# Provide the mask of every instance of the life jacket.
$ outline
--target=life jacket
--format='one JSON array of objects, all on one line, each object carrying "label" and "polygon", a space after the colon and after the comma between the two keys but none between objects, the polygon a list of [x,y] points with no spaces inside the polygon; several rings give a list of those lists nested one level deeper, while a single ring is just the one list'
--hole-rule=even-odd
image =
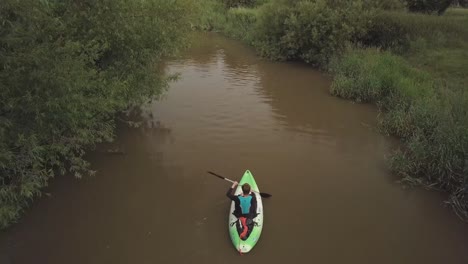
[{"label": "life jacket", "polygon": [[242,214],[248,214],[250,210],[251,204],[252,196],[250,195],[246,197],[244,197],[241,195],[239,196],[238,196],[240,201],[240,205],[242,212]]}]

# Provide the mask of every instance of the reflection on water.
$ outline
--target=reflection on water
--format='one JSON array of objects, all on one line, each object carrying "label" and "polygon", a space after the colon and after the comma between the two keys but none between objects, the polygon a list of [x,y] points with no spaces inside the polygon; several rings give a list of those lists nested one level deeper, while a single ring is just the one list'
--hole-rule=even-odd
[{"label": "reflection on water", "polygon": [[[376,112],[372,106],[358,105],[332,97],[328,94],[329,78],[305,65],[294,63],[273,63],[258,57],[246,46],[214,34],[199,34],[196,45],[179,59],[167,62],[167,73],[180,73],[180,80],[171,84],[171,88],[161,101],[145,106],[135,119],[142,123],[138,128],[120,127],[115,146],[123,150],[119,156],[96,152],[89,156],[99,174],[78,182],[70,178],[58,178],[48,190],[52,195],[38,201],[21,223],[0,236],[0,248],[16,263],[235,263],[239,261],[265,263],[426,263],[468,263],[466,228],[448,209],[440,206],[441,198],[436,194],[418,190],[405,190],[392,182],[384,163],[384,155],[390,147],[389,140],[374,131]],[[273,194],[273,198],[264,201],[265,224],[260,241],[250,254],[240,259],[229,239],[227,226],[229,205],[225,193],[230,184],[206,174],[207,169],[238,180],[245,169],[250,169],[256,178],[261,190]]]}]

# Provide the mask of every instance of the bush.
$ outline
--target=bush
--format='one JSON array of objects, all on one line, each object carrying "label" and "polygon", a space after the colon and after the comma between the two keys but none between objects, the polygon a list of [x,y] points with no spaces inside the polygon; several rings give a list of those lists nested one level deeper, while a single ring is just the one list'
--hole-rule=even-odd
[{"label": "bush", "polygon": [[435,13],[442,15],[450,6],[454,1],[452,0],[405,0],[407,1],[408,9],[412,12],[419,12],[428,14]]},{"label": "bush", "polygon": [[227,13],[226,19],[226,23],[224,26],[224,32],[232,37],[241,39],[249,43],[251,43],[254,37],[253,35],[253,29],[255,25],[257,18],[257,9],[239,8],[231,8]]},{"label": "bush", "polygon": [[331,89],[332,94],[362,102],[372,102],[377,104],[384,115],[380,122],[383,131],[400,137],[404,143],[404,147],[393,155],[390,160],[391,168],[407,182],[422,185],[447,191],[450,195],[449,202],[461,217],[468,219],[468,152],[468,94],[465,90],[449,89],[429,74],[413,68],[403,59],[387,52],[381,52],[374,49],[349,51],[340,61],[334,59],[331,68],[335,76]]},{"label": "bush", "polygon": [[83,157],[86,150],[98,143],[112,140],[116,113],[130,109],[158,96],[167,86],[167,78],[155,69],[164,57],[172,55],[185,46],[185,37],[190,29],[188,21],[191,15],[190,1],[171,2],[164,0],[140,1],[117,0],[89,1],[66,1],[4,0],[0,6],[0,63],[2,67],[0,74],[0,183],[0,228],[4,228],[17,218],[29,201],[38,195],[50,178],[69,172],[77,177],[92,173]]},{"label": "bush", "polygon": [[403,10],[406,8],[406,4],[405,0],[364,0],[364,5],[368,8],[374,8],[384,10]]},{"label": "bush", "polygon": [[373,17],[371,25],[365,35],[359,40],[367,46],[374,46],[386,48],[392,48],[396,51],[407,51],[412,41],[422,38],[432,41],[432,45],[436,44],[439,47],[446,47],[449,43],[453,43],[452,46],[458,44],[454,42],[464,42],[468,41],[468,29],[465,25],[468,21],[468,16],[429,16],[421,14],[416,14],[401,12],[393,12],[387,11],[385,12],[379,12]]},{"label": "bush", "polygon": [[219,0],[203,0],[194,2],[195,8],[195,13],[197,14],[196,18],[192,23],[192,27],[202,30],[209,30],[207,31],[215,30],[219,30],[223,28],[226,21],[226,13],[227,11],[223,3]]},{"label": "bush", "polygon": [[272,1],[273,0],[256,0],[255,3],[255,7],[257,7],[268,3]]},{"label": "bush", "polygon": [[257,1],[255,0],[224,0],[225,4],[225,6],[229,8],[242,7],[251,7],[255,6]]},{"label": "bush", "polygon": [[366,32],[368,18],[370,13],[365,10],[361,1],[333,1],[319,0],[315,1],[276,1],[263,5],[259,10],[258,22],[255,33],[256,39],[255,44],[262,55],[279,60],[302,60],[313,65],[322,66],[326,65],[330,57],[335,54],[343,51],[347,44]]}]

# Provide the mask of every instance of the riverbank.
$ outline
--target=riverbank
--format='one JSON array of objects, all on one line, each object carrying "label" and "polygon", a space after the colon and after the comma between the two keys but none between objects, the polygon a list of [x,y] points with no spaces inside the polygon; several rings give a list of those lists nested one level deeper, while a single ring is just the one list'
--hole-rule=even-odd
[{"label": "riverbank", "polygon": [[389,166],[394,173],[400,176],[404,183],[445,191],[450,195],[447,202],[462,219],[468,220],[468,201],[466,196],[468,187],[468,93],[466,89],[468,64],[468,9],[450,9],[442,16],[409,13],[396,6],[377,8],[357,2],[333,5],[322,2],[299,1],[292,3],[284,1],[263,1],[255,6],[248,7],[226,8],[219,2],[207,0],[205,4],[205,15],[198,28],[218,31],[252,45],[259,54],[274,60],[301,60],[331,73],[334,80],[330,91],[333,95],[364,103],[375,103],[382,113],[379,118],[381,132],[397,136],[402,140],[403,147],[392,153],[389,159]]},{"label": "riverbank", "polygon": [[390,158],[390,167],[406,182],[444,190],[450,194],[449,203],[462,218],[468,218],[466,197],[468,165],[467,113],[466,70],[468,66],[467,28],[468,15],[465,9],[451,9],[442,17],[404,13],[398,5],[378,6],[372,1],[358,1],[330,4],[325,1],[240,1],[251,5],[243,8],[227,8],[218,0],[170,2],[155,0],[142,3],[119,1],[64,6],[50,1],[6,1],[0,10],[5,25],[0,43],[3,48],[0,58],[5,70],[0,73],[2,88],[0,114],[0,228],[4,228],[17,219],[29,202],[39,195],[50,179],[58,175],[72,174],[78,177],[93,173],[83,154],[100,142],[111,141],[114,136],[115,116],[160,95],[168,86],[168,76],[153,70],[161,65],[162,59],[184,49],[191,27],[206,30],[215,30],[253,45],[260,54],[274,60],[300,60],[325,70],[334,76],[331,93],[340,97],[377,104],[383,113],[380,126],[383,132],[399,136],[405,146]]},{"label": "riverbank", "polygon": [[110,141],[114,138],[116,115],[132,110],[152,98],[156,98],[167,88],[169,77],[156,70],[163,58],[176,54],[178,50],[185,47],[187,36],[190,32],[189,19],[191,15],[191,1],[170,2],[163,0],[158,0],[139,2],[119,1],[78,1],[67,3],[55,1],[21,1],[5,0],[0,6],[0,21],[2,25],[0,32],[0,138],[0,230],[15,222],[32,200],[41,195],[42,190],[53,177],[69,174],[79,178],[93,173],[83,155],[98,143]]},{"label": "riverbank", "polygon": [[[37,200],[20,221],[0,234],[0,254],[5,253],[11,263],[20,264],[41,263],[53,264],[200,263],[239,263],[239,254],[232,245],[227,228],[230,202],[225,193],[230,184],[206,174],[207,169],[238,180],[246,168],[255,172],[262,191],[273,194],[273,198],[265,201],[265,225],[260,240],[253,253],[243,257],[258,263],[303,262],[338,264],[345,263],[468,264],[468,226],[440,205],[441,195],[423,190],[407,190],[391,182],[393,177],[385,167],[383,156],[394,143],[369,127],[376,124],[376,109],[371,105],[358,105],[329,95],[330,78],[303,63],[276,63],[257,57],[253,49],[240,42],[215,33],[197,32],[192,47],[176,59],[167,59],[165,68],[168,73],[180,73],[180,80],[171,83],[163,99],[146,104],[140,118],[146,124],[137,128],[119,125],[114,145],[125,151],[125,155],[109,155],[93,151],[86,157],[98,174],[78,180],[71,177],[56,177],[46,190],[50,195]],[[290,214],[285,228],[285,207]]]}]

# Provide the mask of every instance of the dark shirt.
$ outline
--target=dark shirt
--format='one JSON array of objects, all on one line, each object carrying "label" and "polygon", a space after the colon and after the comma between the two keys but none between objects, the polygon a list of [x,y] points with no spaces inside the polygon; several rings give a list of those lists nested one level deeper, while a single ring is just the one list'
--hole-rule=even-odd
[{"label": "dark shirt", "polygon": [[253,192],[250,194],[252,197],[251,202],[251,206],[248,214],[242,214],[242,211],[240,205],[240,201],[238,196],[234,195],[234,190],[233,188],[229,188],[226,195],[233,201],[234,201],[235,205],[234,215],[238,218],[242,216],[253,219],[257,216],[257,201],[256,196]]}]

